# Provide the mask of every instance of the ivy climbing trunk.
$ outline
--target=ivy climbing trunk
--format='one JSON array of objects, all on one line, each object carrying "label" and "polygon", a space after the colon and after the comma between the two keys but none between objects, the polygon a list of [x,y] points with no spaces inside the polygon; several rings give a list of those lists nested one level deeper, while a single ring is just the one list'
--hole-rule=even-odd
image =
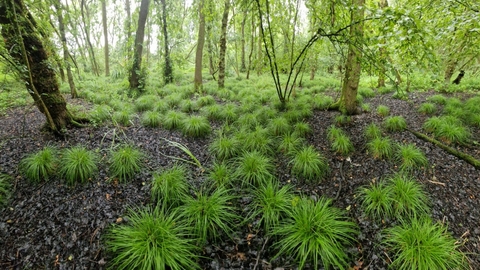
[{"label": "ivy climbing trunk", "polygon": [[358,112],[356,99],[360,77],[361,69],[361,62],[362,54],[361,47],[363,35],[364,4],[365,0],[352,0],[352,5],[353,7],[351,13],[350,40],[348,48],[348,54],[345,69],[345,75],[340,98],[336,103],[331,106],[331,108],[340,110],[348,115],[357,114]]},{"label": "ivy climbing trunk", "polygon": [[59,90],[59,86],[55,72],[49,61],[47,52],[38,31],[36,23],[22,0],[7,0],[0,7],[0,20],[2,36],[4,39],[6,48],[15,63],[22,79],[26,86],[29,93],[33,98],[37,107],[47,117],[47,125],[50,130],[59,134],[63,132],[68,124],[73,121],[66,107],[66,102]]},{"label": "ivy climbing trunk", "polygon": [[129,79],[130,89],[143,90],[140,84],[141,80],[141,66],[142,58],[143,46],[145,31],[145,27],[149,9],[150,0],[142,0],[141,3],[137,29],[135,39],[135,44],[134,51],[132,69],[131,67]]},{"label": "ivy climbing trunk", "polygon": [[228,15],[230,7],[230,0],[225,0],[224,12],[223,13],[221,29],[220,47],[219,58],[219,66],[218,87],[220,88],[224,88],[225,86],[225,63],[226,41],[226,37],[228,22]]}]

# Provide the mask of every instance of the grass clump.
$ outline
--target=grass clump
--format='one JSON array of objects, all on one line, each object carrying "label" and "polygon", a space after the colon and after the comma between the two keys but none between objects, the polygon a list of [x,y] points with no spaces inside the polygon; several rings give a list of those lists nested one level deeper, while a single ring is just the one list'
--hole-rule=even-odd
[{"label": "grass clump", "polygon": [[100,104],[102,105],[96,105],[92,111],[90,113],[90,118],[99,123],[100,123],[110,118],[112,114],[113,109],[109,106],[105,104]]},{"label": "grass clump", "polygon": [[67,184],[71,186],[78,182],[83,183],[90,179],[98,171],[97,162],[98,158],[96,154],[92,151],[88,150],[84,147],[80,146],[76,146],[68,149],[65,149],[60,160],[60,173],[65,180]]},{"label": "grass clump", "polygon": [[253,207],[253,211],[252,216],[254,217],[261,216],[259,223],[259,225],[263,225],[265,232],[269,233],[280,224],[280,220],[287,217],[291,214],[293,199],[292,187],[288,185],[281,187],[280,186],[277,180],[264,183],[254,190]]},{"label": "grass clump", "polygon": [[316,202],[302,197],[293,208],[290,219],[274,229],[273,233],[278,236],[280,240],[275,245],[279,250],[278,254],[274,257],[285,256],[293,256],[298,263],[298,268],[301,269],[308,267],[305,265],[310,264],[309,268],[318,269],[320,262],[325,269],[336,268],[345,269],[349,264],[348,256],[345,252],[346,247],[354,243],[358,230],[354,222],[348,221],[345,215],[341,210],[331,206],[331,200],[323,198]]},{"label": "grass clump", "polygon": [[366,128],[364,132],[367,139],[370,140],[381,137],[382,135],[381,129],[374,123],[370,123]]},{"label": "grass clump", "polygon": [[220,232],[224,233],[228,236],[230,236],[237,221],[238,217],[235,213],[235,207],[233,206],[234,196],[230,194],[229,190],[222,186],[221,186],[212,191],[208,190],[204,190],[197,192],[196,197],[186,197],[184,205],[180,207],[180,218],[185,220],[187,224],[193,227],[193,234],[197,237],[200,244],[203,245],[209,240],[216,240],[221,236]]},{"label": "grass clump", "polygon": [[162,117],[160,113],[156,111],[148,111],[143,113],[141,120],[142,125],[148,127],[153,127],[151,128],[159,127],[161,124]]},{"label": "grass clump", "polygon": [[210,134],[211,130],[211,127],[209,122],[205,117],[201,116],[192,116],[186,118],[182,120],[181,125],[181,129],[183,134],[187,136],[196,137],[204,137]]},{"label": "grass clump", "polygon": [[277,117],[270,121],[268,128],[269,129],[271,134],[275,136],[280,136],[284,134],[289,133],[291,130],[291,126],[288,120],[284,117]]},{"label": "grass clump", "polygon": [[389,179],[389,185],[392,191],[392,197],[394,204],[394,214],[405,219],[412,217],[425,215],[429,210],[428,196],[426,194],[423,190],[422,186],[415,180],[406,175],[402,174],[397,174]]},{"label": "grass clump", "polygon": [[200,250],[191,239],[189,231],[192,229],[180,220],[177,212],[165,213],[157,208],[152,209],[148,208],[144,209],[134,209],[130,210],[127,216],[128,223],[125,225],[113,226],[107,234],[107,246],[113,255],[111,263],[111,267],[121,270],[134,269],[200,269],[197,260],[196,253]]},{"label": "grass clump", "polygon": [[211,120],[223,120],[227,117],[226,116],[223,109],[221,105],[216,104],[212,104],[214,105],[211,105],[203,107],[201,113],[206,117]]},{"label": "grass clump", "polygon": [[212,168],[209,172],[208,177],[210,180],[214,181],[216,187],[223,186],[227,186],[231,185],[232,177],[231,178],[232,172],[230,168],[227,164],[223,162],[219,163],[215,162]]},{"label": "grass clump", "polygon": [[349,137],[345,134],[341,134],[332,141],[331,142],[331,146],[332,150],[342,155],[347,155],[354,151],[354,147]]},{"label": "grass clump", "polygon": [[163,118],[163,124],[162,122],[163,127],[169,130],[174,130],[172,129],[180,128],[182,124],[182,122],[187,116],[183,113],[178,111],[172,110],[168,110],[165,114]]},{"label": "grass clump", "polygon": [[159,100],[158,97],[159,96],[151,95],[144,95],[135,100],[134,105],[135,111],[139,112],[143,112],[153,110],[157,101]]},{"label": "grass clump", "polygon": [[274,177],[271,172],[274,168],[269,158],[257,151],[253,151],[251,152],[244,152],[244,154],[236,160],[236,169],[234,174],[236,178],[242,181],[242,184],[250,184],[256,186],[269,181]]},{"label": "grass clump", "polygon": [[393,260],[390,266],[393,269],[405,270],[416,269],[420,270],[439,269],[468,269],[468,265],[466,257],[462,252],[458,250],[459,246],[458,242],[448,232],[446,226],[438,223],[433,223],[431,219],[426,216],[421,218],[415,218],[411,220],[384,231],[383,244],[385,245]]},{"label": "grass clump", "polygon": [[119,124],[123,126],[129,126],[132,124],[132,120],[134,115],[134,113],[128,108],[118,111],[115,111],[112,117],[114,122]]},{"label": "grass clump", "polygon": [[134,147],[129,145],[125,145],[118,148],[111,152],[109,161],[110,165],[109,167],[111,175],[115,178],[118,178],[121,182],[125,182],[129,179],[133,178],[133,176],[141,170],[142,166],[142,159],[144,156],[142,152]]},{"label": "grass clump", "polygon": [[334,122],[338,125],[340,126],[349,124],[351,121],[351,117],[347,115],[343,114],[340,114],[342,115],[339,115],[334,118]]},{"label": "grass clump", "polygon": [[387,138],[378,137],[371,140],[371,141],[367,143],[367,147],[369,151],[375,159],[383,159],[385,158],[389,159],[393,157],[394,151],[394,146],[392,140],[389,138]]},{"label": "grass clump", "polygon": [[444,96],[440,94],[436,94],[436,95],[431,96],[428,98],[427,99],[428,101],[439,105],[445,105],[447,102],[447,98]]},{"label": "grass clump", "polygon": [[0,173],[0,206],[1,206],[5,205],[11,194],[11,182],[12,178],[10,175],[2,173]]},{"label": "grass clump", "polygon": [[307,146],[309,147],[305,147],[294,154],[293,159],[289,162],[292,166],[292,173],[298,177],[302,177],[308,181],[312,181],[316,179],[320,180],[325,176],[328,170],[328,164],[325,158],[312,146]]},{"label": "grass clump", "polygon": [[394,131],[403,131],[407,126],[406,120],[405,120],[403,116],[390,116],[385,119],[383,123],[385,128],[389,131],[393,132]]},{"label": "grass clump", "polygon": [[277,150],[283,153],[288,154],[292,154],[296,153],[301,146],[305,144],[305,142],[306,142],[304,138],[300,137],[294,132],[295,133],[286,134],[281,137],[279,142],[278,145]]},{"label": "grass clump", "polygon": [[246,151],[258,151],[264,154],[268,154],[272,153],[272,140],[269,136],[268,130],[258,126],[252,131],[248,132],[241,132],[237,133],[237,138],[242,144],[242,148]]},{"label": "grass clump", "polygon": [[168,207],[173,207],[182,204],[185,199],[188,195],[188,185],[186,177],[186,171],[185,167],[178,165],[174,165],[174,166],[159,173],[154,173],[152,181],[152,186],[151,191],[152,199],[159,204],[164,205]]},{"label": "grass clump", "polygon": [[377,108],[377,114],[380,116],[385,117],[389,115],[390,113],[390,108],[384,105],[379,105]]},{"label": "grass clump", "polygon": [[294,125],[294,129],[293,133],[297,134],[298,136],[303,137],[307,135],[312,133],[312,130],[308,123],[303,122],[299,122]]},{"label": "grass clump", "polygon": [[411,170],[415,168],[424,167],[428,164],[428,160],[421,150],[417,148],[414,144],[409,144],[405,145],[398,145],[397,150],[395,157],[396,161],[400,163],[400,170]]},{"label": "grass clump", "polygon": [[29,155],[20,162],[20,169],[29,181],[33,183],[38,183],[47,180],[54,174],[57,167],[57,152],[55,148],[47,146],[41,150],[35,153]]},{"label": "grass clump", "polygon": [[238,154],[239,150],[239,141],[234,137],[228,137],[224,135],[219,135],[209,146],[209,151],[214,155],[217,160],[224,160],[229,159],[236,156]]},{"label": "grass clump", "polygon": [[394,213],[393,203],[394,205],[393,196],[393,192],[391,186],[387,185],[382,182],[372,184],[368,187],[363,187],[359,189],[358,196],[360,199],[362,208],[366,215],[376,220],[382,220],[393,217]]},{"label": "grass clump", "polygon": [[345,134],[343,130],[333,125],[331,125],[327,130],[327,137],[329,141],[333,141],[334,140],[340,136]]},{"label": "grass clump", "polygon": [[425,103],[424,103],[419,107],[418,111],[423,114],[430,115],[435,113],[437,109],[435,104],[434,103],[427,102]]}]

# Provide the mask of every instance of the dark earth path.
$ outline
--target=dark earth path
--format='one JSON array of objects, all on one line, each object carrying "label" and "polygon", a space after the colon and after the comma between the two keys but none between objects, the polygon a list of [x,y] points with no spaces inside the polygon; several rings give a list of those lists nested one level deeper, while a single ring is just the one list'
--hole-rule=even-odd
[{"label": "dark earth path", "polygon": [[[134,125],[128,128],[108,126],[71,129],[67,140],[60,140],[39,131],[44,117],[34,109],[25,107],[11,110],[4,116],[0,116],[0,172],[14,176],[14,192],[7,205],[0,210],[0,269],[103,269],[108,266],[109,256],[105,250],[103,242],[104,233],[111,224],[128,222],[123,218],[127,207],[145,205],[150,202],[149,182],[154,171],[170,165],[175,161],[164,155],[188,158],[183,152],[167,144],[161,137],[186,145],[203,165],[208,166],[212,159],[206,149],[213,136],[203,139],[185,138],[180,132],[142,127],[137,119]],[[404,115],[409,128],[419,131],[426,117],[417,112],[417,107],[432,93],[411,93],[408,101],[392,99],[390,95],[379,95],[364,101],[371,104],[372,112],[352,117],[352,123],[341,127],[351,138],[356,150],[348,160],[333,153],[326,138],[326,131],[339,112],[317,111],[308,121],[314,131],[307,140],[327,157],[332,172],[325,181],[315,185],[301,185],[292,177],[284,159],[278,158],[278,179],[284,183],[289,182],[296,185],[298,191],[314,198],[325,196],[334,198],[334,206],[344,209],[349,209],[348,214],[359,224],[361,232],[357,245],[351,252],[356,261],[352,261],[352,269],[387,269],[389,259],[379,241],[380,231],[390,225],[388,221],[380,226],[368,220],[359,209],[354,194],[359,187],[394,173],[397,169],[393,163],[374,159],[367,154],[363,129],[372,122],[380,124],[383,119],[375,114],[375,108],[381,104],[390,107],[391,115]],[[462,243],[462,251],[467,252],[472,269],[480,269],[480,172],[472,166],[429,143],[420,140],[408,132],[387,134],[398,143],[413,143],[425,153],[430,167],[414,172],[414,176],[423,186],[431,198],[432,219],[448,224],[449,231]],[[111,145],[123,141],[132,142],[147,154],[146,169],[127,185],[109,181],[105,158],[101,161],[99,174],[86,184],[70,188],[57,178],[39,185],[30,185],[18,171],[18,162],[28,154],[40,150],[45,145],[53,145],[62,148],[78,145],[83,145],[90,149],[97,149],[104,157]],[[258,269],[295,269],[283,258],[272,261],[274,253],[269,240],[262,251],[265,239],[261,232],[254,231],[251,226],[243,226],[235,238],[216,245],[207,246],[204,250],[202,264],[203,269],[253,269],[256,264]],[[200,184],[206,178],[199,169],[191,166],[193,184]],[[480,158],[480,151],[478,146],[460,148],[476,158]],[[249,198],[247,194],[239,203],[239,207],[248,207]],[[478,129],[473,131],[475,140],[480,141]]]}]

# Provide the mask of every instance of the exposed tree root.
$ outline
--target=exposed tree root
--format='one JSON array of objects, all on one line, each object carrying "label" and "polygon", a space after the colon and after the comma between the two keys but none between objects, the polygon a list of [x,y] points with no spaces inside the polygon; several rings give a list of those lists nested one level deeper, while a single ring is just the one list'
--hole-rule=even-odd
[{"label": "exposed tree root", "polygon": [[442,143],[441,142],[426,135],[407,128],[406,130],[407,130],[417,137],[425,141],[432,143],[437,146],[451,154],[461,159],[474,166],[475,168],[480,169],[480,160],[477,159],[467,154],[457,150]]}]

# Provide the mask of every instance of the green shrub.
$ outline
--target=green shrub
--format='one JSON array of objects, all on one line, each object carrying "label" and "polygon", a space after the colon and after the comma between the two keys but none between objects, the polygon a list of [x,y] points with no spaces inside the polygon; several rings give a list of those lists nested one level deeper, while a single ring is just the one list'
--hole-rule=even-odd
[{"label": "green shrub", "polygon": [[406,120],[405,120],[403,116],[390,116],[385,119],[383,123],[385,128],[389,131],[393,132],[394,131],[403,131],[407,126]]},{"label": "green shrub", "polygon": [[420,270],[441,269],[469,269],[466,256],[459,250],[459,242],[449,234],[446,226],[437,223],[433,223],[431,219],[427,217],[421,218],[415,218],[389,229],[386,229],[383,233],[384,237],[382,243],[386,247],[388,252],[393,260],[390,266],[392,269],[405,270],[416,269]]},{"label": "green shrub", "polygon": [[279,241],[275,245],[279,250],[278,254],[274,257],[285,256],[293,256],[298,263],[298,268],[303,270],[309,262],[313,269],[319,269],[320,261],[325,269],[336,268],[345,269],[351,264],[346,253],[346,248],[354,243],[358,230],[354,222],[348,221],[343,211],[331,206],[331,201],[322,197],[317,202],[304,198],[297,202],[292,211],[291,218],[279,226],[274,228],[273,234],[278,236]]},{"label": "green shrub", "polygon": [[265,183],[273,178],[272,172],[274,168],[272,164],[270,159],[266,156],[257,151],[250,152],[246,152],[236,160],[236,168],[234,176],[241,181],[242,181],[242,185],[249,184],[257,186],[261,184],[261,183]]},{"label": "green shrub", "polygon": [[158,203],[156,204],[164,205],[167,207],[172,207],[177,206],[183,203],[185,199],[188,195],[188,185],[186,177],[186,171],[185,167],[178,165],[174,165],[174,166],[159,173],[154,173],[152,181],[152,186],[151,191],[152,199]]},{"label": "green shrub", "polygon": [[237,222],[239,217],[235,213],[235,208],[233,202],[235,200],[235,196],[231,195],[229,190],[222,186],[221,186],[212,191],[203,190],[196,193],[196,197],[186,197],[184,205],[180,207],[180,218],[186,221],[188,225],[193,226],[193,233],[198,239],[201,245],[205,244],[209,240],[218,240],[223,232],[226,236],[230,237]]},{"label": "green shrub", "polygon": [[126,145],[118,148],[111,152],[109,161],[110,165],[109,167],[111,176],[119,179],[122,183],[134,177],[134,175],[140,171],[143,166],[142,162],[142,158],[144,157],[143,153],[139,150],[130,145]]},{"label": "green shrub", "polygon": [[190,232],[191,228],[184,223],[179,217],[178,212],[174,211],[168,214],[157,208],[153,210],[149,208],[145,209],[131,209],[127,215],[128,224],[114,226],[110,229],[106,237],[106,244],[108,249],[113,255],[110,266],[115,269],[123,270],[134,269],[201,269],[197,262],[197,254],[200,250],[191,239]]},{"label": "green shrub", "polygon": [[426,157],[421,150],[417,148],[414,144],[409,144],[405,145],[399,145],[395,156],[396,161],[400,163],[400,170],[411,170],[415,168],[423,167],[427,166],[428,162]]},{"label": "green shrub", "polygon": [[292,173],[298,177],[301,177],[309,181],[317,180],[321,180],[326,174],[328,170],[328,164],[326,160],[316,149],[311,146],[307,146],[309,147],[305,147],[294,154],[293,159],[289,162],[292,166]]},{"label": "green shrub", "polygon": [[162,122],[163,127],[169,130],[171,130],[182,127],[181,126],[183,121],[187,118],[186,114],[173,110],[171,110],[166,112],[163,118],[163,124]]},{"label": "green shrub", "polygon": [[192,116],[185,118],[181,123],[181,129],[183,134],[187,136],[196,137],[205,137],[210,134],[211,130],[211,127],[209,122],[205,117],[201,116]]},{"label": "green shrub", "polygon": [[82,146],[78,146],[63,150],[62,156],[60,160],[60,173],[65,180],[67,184],[71,186],[78,182],[83,183],[93,177],[98,170],[97,164],[98,158],[95,152],[88,150]]},{"label": "green shrub", "polygon": [[471,138],[471,134],[469,130],[461,124],[457,125],[448,124],[444,122],[440,125],[440,126],[434,133],[436,137],[448,144],[454,143],[466,145],[470,139]]},{"label": "green shrub", "polygon": [[377,114],[383,117],[385,117],[389,115],[390,113],[390,108],[384,105],[379,105],[377,108]]},{"label": "green shrub", "polygon": [[55,173],[57,166],[57,152],[55,148],[47,146],[38,152],[29,155],[20,162],[20,169],[29,181],[33,183],[37,183],[48,180]]},{"label": "green shrub", "polygon": [[394,147],[392,142],[390,138],[385,138],[377,137],[367,143],[367,147],[372,156],[376,159],[392,158],[394,153]]},{"label": "green shrub", "polygon": [[273,180],[262,184],[254,190],[252,218],[260,216],[259,225],[263,225],[264,230],[267,234],[280,224],[280,220],[284,219],[290,215],[292,210],[293,196],[293,188],[287,184],[281,188],[277,180]]}]

